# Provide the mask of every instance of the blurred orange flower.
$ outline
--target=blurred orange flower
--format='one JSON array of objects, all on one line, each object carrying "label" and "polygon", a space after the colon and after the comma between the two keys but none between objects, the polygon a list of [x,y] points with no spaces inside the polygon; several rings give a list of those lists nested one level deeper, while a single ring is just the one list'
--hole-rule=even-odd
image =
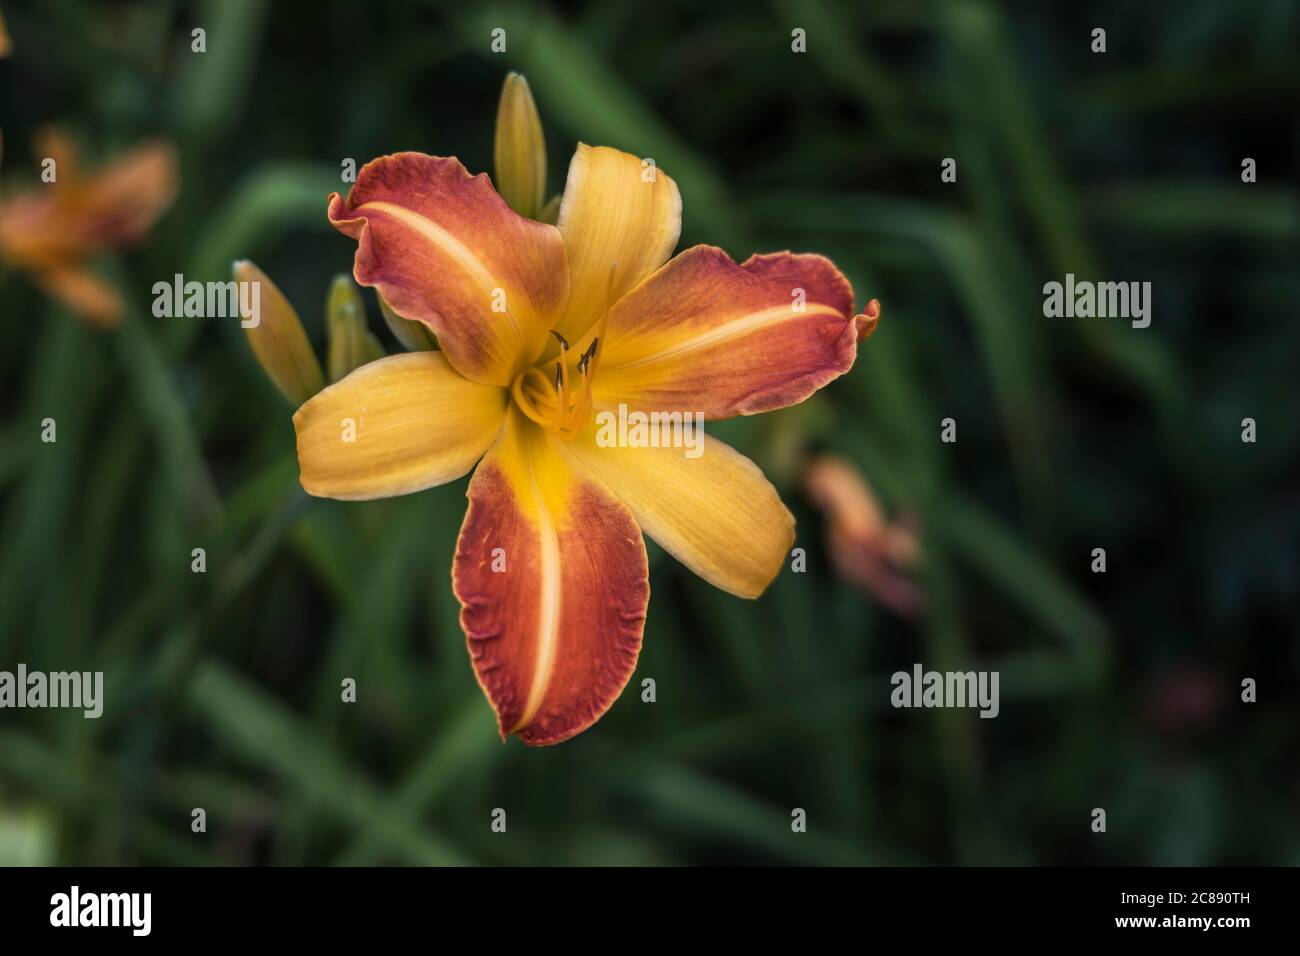
[{"label": "blurred orange flower", "polygon": [[12,51],[12,44],[6,28],[2,13],[0,13],[0,59],[10,55]]},{"label": "blurred orange flower", "polygon": [[0,197],[0,261],[24,272],[49,295],[95,325],[112,326],[120,320],[123,304],[117,291],[86,268],[91,256],[140,241],[172,202],[178,186],[178,164],[173,146],[158,140],[142,143],[98,171],[82,173],[72,141],[60,130],[50,129],[37,136],[36,148],[52,178],[43,185],[10,197]]},{"label": "blurred orange flower", "polygon": [[904,521],[887,522],[876,497],[863,474],[849,461],[834,455],[819,455],[810,462],[804,477],[804,487],[810,499],[826,515],[828,545],[832,564],[841,578],[869,593],[896,613],[909,618],[921,610],[921,593],[903,572],[917,561],[921,553],[914,532]]}]

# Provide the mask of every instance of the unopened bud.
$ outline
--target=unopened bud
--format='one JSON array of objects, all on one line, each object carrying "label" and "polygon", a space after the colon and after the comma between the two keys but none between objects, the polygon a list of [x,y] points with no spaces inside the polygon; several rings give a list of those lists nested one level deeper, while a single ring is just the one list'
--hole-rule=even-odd
[{"label": "unopened bud", "polygon": [[380,309],[386,324],[403,347],[410,351],[433,350],[438,348],[437,341],[427,326],[423,323],[403,318],[393,311],[381,294],[379,298]]},{"label": "unopened bud", "polygon": [[276,386],[294,405],[300,405],[325,387],[321,368],[297,313],[279,289],[256,265],[245,259],[233,264],[233,277],[237,283],[257,283],[258,316],[242,315],[241,322],[254,356]]},{"label": "unopened bud", "polygon": [[512,72],[506,77],[499,102],[494,149],[494,158],[497,190],[510,207],[518,213],[529,218],[537,218],[545,200],[546,166],[545,144],[539,115],[527,82],[521,74]]},{"label": "unopened bud", "polygon": [[359,290],[348,275],[339,274],[332,283],[327,304],[327,326],[329,337],[328,366],[331,382],[337,382],[359,367],[384,356],[384,350],[376,338],[367,330],[364,304]]},{"label": "unopened bud", "polygon": [[558,216],[562,198],[560,194],[556,194],[544,205],[537,218],[538,221],[544,223],[552,225],[556,225],[558,221]]}]

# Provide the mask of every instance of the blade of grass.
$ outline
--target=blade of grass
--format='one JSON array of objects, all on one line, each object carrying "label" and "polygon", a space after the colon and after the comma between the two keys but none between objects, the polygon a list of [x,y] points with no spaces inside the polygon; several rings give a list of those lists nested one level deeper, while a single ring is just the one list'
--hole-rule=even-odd
[{"label": "blade of grass", "polygon": [[210,661],[198,668],[189,698],[196,713],[219,739],[243,758],[281,778],[307,799],[314,800],[346,827],[367,831],[392,854],[419,865],[464,865],[467,861],[456,848],[392,807],[358,769],[349,766],[312,731],[269,696],[219,664]]}]

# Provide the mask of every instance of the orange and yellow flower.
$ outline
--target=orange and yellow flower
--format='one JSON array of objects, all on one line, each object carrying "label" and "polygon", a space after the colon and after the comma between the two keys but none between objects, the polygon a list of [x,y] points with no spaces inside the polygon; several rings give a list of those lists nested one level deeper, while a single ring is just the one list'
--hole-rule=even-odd
[{"label": "orange and yellow flower", "polygon": [[[473,473],[453,567],[453,584],[475,672],[498,717],[500,732],[536,746],[561,742],[594,724],[618,697],[637,664],[650,589],[643,532],[705,580],[735,595],[755,599],[776,576],[794,541],[794,520],[755,463],[711,436],[693,459],[675,447],[609,447],[597,439],[598,411],[699,412],[712,421],[799,403],[853,365],[859,340],[876,325],[877,304],[856,316],[849,281],[824,257],[781,252],[736,263],[719,248],[700,245],[672,257],[681,229],[681,199],[674,180],[628,153],[580,144],[572,160],[555,227],[512,212],[485,175],[471,176],[458,160],[405,151],[365,165],[347,197],[332,195],[327,214],[337,229],[358,242],[353,274],[403,318],[425,324],[440,348],[389,357],[367,364],[306,402],[294,416],[302,485],[310,494],[354,501],[416,492]],[[534,188],[526,201],[536,210],[540,193]]]},{"label": "orange and yellow flower", "polygon": [[17,195],[0,198],[0,261],[25,273],[49,295],[95,325],[110,326],[120,321],[123,304],[118,291],[87,268],[92,256],[140,241],[173,200],[179,182],[174,148],[157,140],[139,145],[97,172],[83,173],[70,139],[58,130],[48,130],[38,138],[36,154],[50,161],[54,180]]}]

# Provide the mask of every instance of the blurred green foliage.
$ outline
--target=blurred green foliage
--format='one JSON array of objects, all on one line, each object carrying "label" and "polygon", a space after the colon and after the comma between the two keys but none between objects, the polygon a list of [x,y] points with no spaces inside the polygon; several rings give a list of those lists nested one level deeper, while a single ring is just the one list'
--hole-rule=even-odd
[{"label": "blurred green foliage", "polygon": [[[47,302],[18,274],[0,274],[4,421],[0,434],[0,666],[105,671],[107,708],[98,722],[68,711],[0,711],[0,863],[1155,863],[1300,863],[1298,370],[1300,14],[1290,0],[1064,4],[974,2],[589,3],[563,13],[536,4],[0,1],[16,50],[0,67],[5,190],[34,181],[26,144],[41,123],[61,121],[99,158],[155,132],[182,151],[182,194],[147,246],[102,264],[132,305],[121,329],[95,332]],[[154,319],[148,292],[159,279],[225,280],[233,258],[256,260],[293,301],[322,355],[329,278],[350,268],[354,244],[328,228],[324,208],[343,163],[407,148],[460,157],[472,171],[489,170],[498,87],[510,68],[527,74],[545,123],[553,192],[579,139],[653,156],[684,194],[684,244],[719,243],[735,257],[787,248],[829,254],[884,314],[853,371],[801,407],[715,429],[766,467],[796,514],[809,572],[784,574],[756,604],[711,589],[652,547],[652,599],[638,676],[657,679],[657,704],[629,690],[594,730],[550,750],[500,743],[468,662],[448,575],[466,482],[397,500],[352,505],[307,498],[298,487],[290,409],[253,363],[235,320]],[[797,487],[802,459],[819,448],[849,456],[894,512],[913,515],[923,533],[925,615],[902,621],[833,575],[820,520]],[[1002,713],[891,710],[888,674],[913,664],[1001,671]],[[1066,274],[1154,283],[1153,324],[1042,317],[1041,286]],[[397,350],[368,290],[369,329]],[[509,836],[490,833],[492,808],[508,809]],[[207,808],[209,833],[190,833],[190,808]],[[1241,678],[1259,680],[1259,703],[1240,703]],[[357,678],[359,703],[339,703],[342,678]],[[938,442],[943,417],[958,420],[958,443]],[[1108,550],[1108,573],[1089,573],[1092,548]],[[958,158],[958,182],[940,182],[941,158]],[[43,418],[58,420],[57,445],[38,441]],[[1092,808],[1108,809],[1108,833],[1090,833]],[[1259,182],[1240,182],[1244,156],[1258,160]],[[808,811],[808,833],[790,833],[793,807]],[[1108,29],[1107,53],[1089,52],[1095,26]],[[207,573],[190,573],[192,548],[207,549]],[[490,30],[507,29],[507,53],[490,52]],[[1258,420],[1258,443],[1239,440],[1245,416]],[[791,53],[792,28],[807,30],[807,54]],[[207,53],[190,52],[192,28],[207,30]]]}]

